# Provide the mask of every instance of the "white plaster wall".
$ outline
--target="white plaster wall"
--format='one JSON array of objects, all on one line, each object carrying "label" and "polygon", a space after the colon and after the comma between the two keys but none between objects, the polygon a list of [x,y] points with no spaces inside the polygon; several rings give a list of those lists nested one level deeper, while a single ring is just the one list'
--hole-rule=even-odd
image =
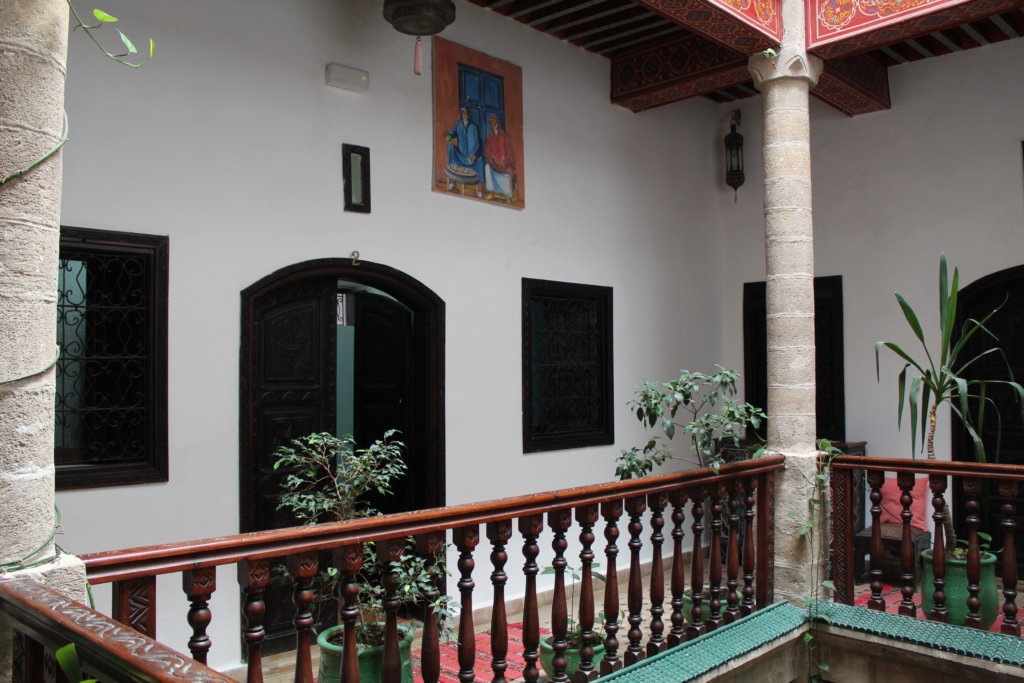
[{"label": "white plaster wall", "polygon": [[[646,438],[624,405],[640,379],[668,377],[682,367],[704,368],[719,360],[720,299],[717,289],[722,239],[712,221],[720,196],[718,108],[702,98],[638,115],[608,104],[608,61],[464,2],[445,37],[523,66],[527,208],[521,212],[430,192],[431,91],[429,42],[424,77],[412,74],[413,41],[386,25],[374,0],[298,0],[290,2],[111,0],[104,5],[138,45],[154,35],[159,53],[138,72],[109,63],[79,34],[72,38],[67,94],[72,139],[65,151],[63,222],[67,225],[170,235],[169,483],[63,492],[64,548],[80,553],[236,533],[238,529],[238,399],[239,291],[262,277],[296,261],[361,253],[361,258],[399,268],[429,286],[446,302],[446,441],[448,503],[458,503],[609,480],[617,452]],[[614,287],[616,446],[526,455],[521,450],[520,278],[525,277],[592,283]],[[342,212],[340,143],[364,144],[372,149],[373,214]],[[214,608],[212,665],[222,666],[237,658],[237,603],[233,571],[222,571]],[[161,640],[181,645],[185,641],[184,604],[175,579],[161,580]],[[328,61],[369,70],[370,91],[360,96],[323,85]],[[510,567],[522,562],[514,549]]]},{"label": "white plaster wall", "polygon": [[[843,275],[847,439],[868,441],[868,454],[880,457],[911,457],[909,425],[899,432],[896,423],[896,376],[902,366],[892,357],[883,359],[880,383],[875,378],[874,341],[894,341],[909,349],[919,349],[892,293],[900,290],[916,308],[926,332],[938,328],[938,252],[945,250],[951,266],[959,266],[962,286],[990,273],[1024,263],[1024,187],[1021,152],[1024,125],[1024,40],[1009,41],[889,69],[892,110],[850,118],[812,98],[811,112],[816,276]],[[727,238],[730,269],[722,272],[724,357],[736,356],[742,349],[742,283],[765,278],[761,192],[760,98],[743,103],[749,188],[742,188],[738,207],[716,206],[716,216]],[[939,457],[949,458],[949,420],[943,419],[937,439]]]}]

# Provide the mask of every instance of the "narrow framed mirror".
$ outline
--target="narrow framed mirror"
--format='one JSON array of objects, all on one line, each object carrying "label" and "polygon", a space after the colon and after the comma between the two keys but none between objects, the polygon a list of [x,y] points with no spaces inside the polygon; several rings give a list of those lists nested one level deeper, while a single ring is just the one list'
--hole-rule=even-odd
[{"label": "narrow framed mirror", "polygon": [[370,194],[370,153],[369,148],[346,143],[342,145],[344,192],[344,211],[370,213],[371,209]]}]

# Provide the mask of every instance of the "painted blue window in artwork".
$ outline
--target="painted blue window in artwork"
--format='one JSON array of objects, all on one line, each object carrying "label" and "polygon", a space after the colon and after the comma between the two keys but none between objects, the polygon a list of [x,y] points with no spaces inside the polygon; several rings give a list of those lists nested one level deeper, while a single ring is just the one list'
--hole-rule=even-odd
[{"label": "painted blue window in artwork", "polygon": [[459,97],[460,107],[464,107],[468,110],[469,118],[481,135],[480,146],[482,148],[487,128],[487,121],[493,112],[504,129],[505,124],[504,89],[504,77],[465,64],[458,63],[459,83]]}]

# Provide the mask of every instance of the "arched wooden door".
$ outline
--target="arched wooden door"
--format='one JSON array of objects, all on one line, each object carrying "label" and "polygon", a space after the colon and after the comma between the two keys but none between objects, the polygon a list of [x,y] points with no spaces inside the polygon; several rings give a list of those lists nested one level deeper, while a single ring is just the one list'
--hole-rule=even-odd
[{"label": "arched wooden door", "polygon": [[[999,342],[981,333],[976,334],[962,353],[962,359],[971,359],[995,343],[1003,350],[1014,378],[1018,382],[1024,381],[1024,265],[993,273],[974,282],[959,292],[957,333],[966,319],[980,320],[1001,304],[1001,309],[986,325]],[[987,457],[1003,464],[1024,465],[1024,428],[1011,389],[993,383],[987,394],[1000,406],[1001,428],[989,409],[980,435],[985,444]],[[997,353],[980,358],[969,371],[965,379],[1008,380],[1007,365]],[[998,492],[993,485],[985,494],[983,505],[983,525],[995,540],[994,547],[1001,547],[1000,500]],[[960,461],[974,461],[973,445],[965,430],[955,424],[952,433],[953,459]],[[1017,528],[1024,531],[1024,489],[1017,498]],[[963,510],[963,495],[959,489],[953,493],[956,509]],[[1018,564],[1024,560],[1024,544],[1017,541]],[[1001,431],[1001,445],[996,453]]]},{"label": "arched wooden door", "polygon": [[[296,264],[273,273],[242,292],[240,375],[240,530],[246,532],[291,526],[295,521],[275,508],[282,474],[273,470],[274,450],[291,439],[320,431],[337,432],[338,295],[355,284],[377,293],[354,295],[355,352],[347,362],[354,362],[355,389],[354,434],[360,447],[368,445],[387,428],[400,428],[410,472],[394,486],[396,495],[373,502],[386,513],[444,506],[443,373],[444,305],[440,298],[416,280],[384,265],[336,259],[326,259]],[[266,652],[284,650],[294,645],[286,591],[268,591]]]},{"label": "arched wooden door", "polygon": [[[240,527],[243,532],[277,527],[283,523],[269,501],[277,494],[276,482],[272,481],[272,452],[285,441],[315,431],[334,431],[335,417],[334,402],[336,297],[340,280],[359,283],[386,293],[393,301],[378,297],[356,310],[357,322],[375,330],[373,341],[356,347],[356,375],[362,404],[355,409],[367,431],[356,438],[374,439],[373,426],[383,427],[404,412],[403,440],[409,444],[409,462],[416,485],[404,506],[407,510],[444,505],[443,408],[443,349],[444,304],[438,296],[415,279],[386,266],[363,261],[354,266],[349,260],[326,259],[297,264],[276,272],[242,291],[242,313],[240,419]],[[397,357],[405,366],[401,380],[389,367]],[[407,310],[407,317],[396,324],[394,309]]]}]

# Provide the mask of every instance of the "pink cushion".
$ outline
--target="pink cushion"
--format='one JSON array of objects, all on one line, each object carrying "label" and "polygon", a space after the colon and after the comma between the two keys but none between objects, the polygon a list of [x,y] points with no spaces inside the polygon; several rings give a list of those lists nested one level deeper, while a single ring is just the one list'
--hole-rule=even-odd
[{"label": "pink cushion", "polygon": [[[900,499],[902,493],[899,487],[895,476],[887,476],[881,490],[882,494],[880,523],[885,524],[903,524],[902,513],[903,509]],[[911,526],[927,531],[927,521],[925,515],[926,507],[928,500],[929,486],[927,478],[920,478],[915,480],[911,493],[913,499],[910,507],[913,517],[911,521]]]}]

